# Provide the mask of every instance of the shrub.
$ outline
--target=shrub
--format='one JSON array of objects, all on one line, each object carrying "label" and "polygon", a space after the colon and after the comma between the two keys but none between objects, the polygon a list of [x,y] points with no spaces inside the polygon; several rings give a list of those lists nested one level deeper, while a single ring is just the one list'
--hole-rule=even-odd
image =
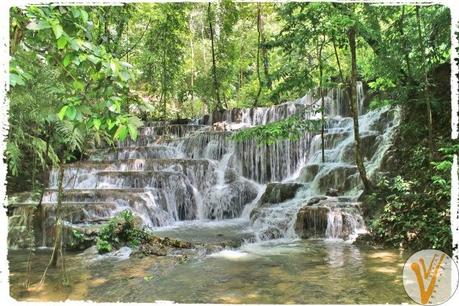
[{"label": "shrub", "polygon": [[100,230],[97,244],[97,248],[100,253],[110,252],[114,248],[118,248],[122,245],[137,246],[147,239],[151,234],[145,229],[140,227],[136,222],[134,214],[129,210],[124,210],[109,220],[106,224],[102,226]]},{"label": "shrub", "polygon": [[113,248],[111,244],[107,241],[100,239],[97,242],[96,246],[99,253],[102,254],[106,253],[111,252]]}]

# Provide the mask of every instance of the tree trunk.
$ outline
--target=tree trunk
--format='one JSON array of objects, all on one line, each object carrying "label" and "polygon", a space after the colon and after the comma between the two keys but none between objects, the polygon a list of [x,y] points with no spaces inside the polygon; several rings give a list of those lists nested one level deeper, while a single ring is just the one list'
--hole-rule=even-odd
[{"label": "tree trunk", "polygon": [[50,260],[51,266],[55,267],[57,266],[58,254],[61,253],[62,243],[63,228],[62,211],[63,186],[64,172],[64,167],[62,161],[59,166],[58,183],[58,192],[56,208],[56,214],[55,237],[55,242],[51,259]]},{"label": "tree trunk", "polygon": [[[431,104],[430,97],[428,89],[428,77],[427,73],[426,64],[427,60],[425,58],[421,65],[423,70],[424,84],[424,92],[426,104],[426,110],[428,130],[428,138],[429,154],[429,158],[431,158],[434,151],[433,140],[433,128]],[[422,37],[421,25],[420,16],[420,7],[416,5],[416,15],[419,43],[422,55],[426,57],[424,45]]]},{"label": "tree trunk", "polygon": [[355,27],[351,27],[348,33],[348,37],[351,54],[351,83],[349,87],[350,105],[353,119],[353,123],[355,146],[355,158],[357,167],[366,192],[373,190],[373,186],[367,175],[363,160],[361,146],[361,141],[359,133],[358,109],[356,91],[357,76],[356,57],[356,32]]},{"label": "tree trunk", "polygon": [[190,16],[189,25],[190,35],[190,39],[191,59],[191,77],[190,81],[191,97],[191,105],[192,111],[194,114],[194,39],[193,34],[194,36],[193,29],[193,21],[191,13]]},{"label": "tree trunk", "polygon": [[407,67],[407,72],[408,82],[410,85],[412,81],[411,64],[409,57],[408,46],[408,40],[405,36],[404,30],[405,10],[405,6],[402,6],[402,12],[400,22],[400,37],[401,35],[403,49],[405,60]]},{"label": "tree trunk", "polygon": [[216,109],[221,110],[223,110],[219,92],[219,88],[216,70],[216,59],[215,54],[214,37],[212,20],[211,11],[211,4],[209,1],[208,8],[208,19],[210,32],[211,42],[212,64],[213,83],[217,104]]},{"label": "tree trunk", "polygon": [[324,110],[324,106],[323,85],[323,75],[322,54],[322,50],[324,45],[324,41],[319,42],[318,50],[319,72],[319,91],[321,102],[321,143],[322,163],[325,163],[325,144],[324,133],[325,127]]},{"label": "tree trunk", "polygon": [[254,102],[253,107],[257,107],[260,95],[261,95],[262,87],[263,83],[261,78],[260,67],[260,59],[261,39],[261,35],[262,31],[261,26],[262,28],[261,21],[261,7],[260,3],[257,3],[257,30],[258,34],[257,43],[257,53],[256,66],[258,82],[259,84],[257,94]]},{"label": "tree trunk", "polygon": [[56,268],[59,255],[59,253],[62,257],[62,248],[63,244],[62,237],[63,226],[62,213],[62,206],[63,188],[64,168],[62,160],[59,165],[58,184],[58,191],[57,202],[55,212],[56,219],[55,224],[55,239],[54,243],[53,250],[50,260],[44,271],[39,284],[42,286],[45,281],[48,270],[51,266]]},{"label": "tree trunk", "polygon": [[[163,46],[163,50],[162,67],[162,72],[161,91],[160,102],[162,111],[162,115],[161,115],[163,120],[166,120],[167,116],[167,91],[166,87],[167,77],[167,68],[166,64],[167,48],[166,46]],[[166,38],[164,36],[164,42]]]},{"label": "tree trunk", "polygon": [[261,37],[260,35],[261,41],[261,55],[263,64],[265,81],[266,87],[271,90],[272,88],[272,82],[269,73],[269,64],[268,51],[265,45],[264,24],[263,17],[263,13],[261,10],[260,21],[260,27]]}]

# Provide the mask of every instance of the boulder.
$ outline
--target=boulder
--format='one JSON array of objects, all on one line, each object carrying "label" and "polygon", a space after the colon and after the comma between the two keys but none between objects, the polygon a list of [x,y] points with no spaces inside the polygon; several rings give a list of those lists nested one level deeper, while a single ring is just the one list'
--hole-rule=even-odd
[{"label": "boulder", "polygon": [[340,197],[315,197],[310,199],[304,205],[297,213],[295,225],[295,231],[300,237],[305,239],[310,238],[335,238],[348,239],[359,230],[363,229],[364,224],[363,219],[360,213],[360,203],[348,200],[344,203]]},{"label": "boulder", "polygon": [[375,239],[372,234],[368,233],[363,234],[359,235],[353,243],[354,245],[361,246],[368,246],[373,247],[377,246]]},{"label": "boulder", "polygon": [[328,196],[337,197],[338,195],[338,189],[332,188],[328,188],[326,192],[327,197]]},{"label": "boulder", "polygon": [[306,205],[310,206],[316,204],[318,204],[320,201],[328,199],[327,198],[327,196],[316,196],[311,198],[307,201]]},{"label": "boulder", "polygon": [[259,217],[263,210],[263,209],[271,207],[272,205],[280,203],[294,198],[298,189],[304,186],[304,184],[298,183],[268,183],[265,191],[258,201],[254,209],[251,210],[250,217],[251,221],[253,222]]},{"label": "boulder", "polygon": [[141,244],[138,250],[138,252],[144,255],[145,255],[166,256],[168,252],[166,248],[163,245],[155,243],[149,243],[145,244]]},{"label": "boulder", "polygon": [[312,182],[315,177],[318,173],[320,169],[320,165],[318,164],[310,164],[301,169],[300,177],[301,181],[306,182]]},{"label": "boulder", "polygon": [[269,206],[269,204],[274,204],[282,202],[294,198],[298,189],[305,185],[298,183],[268,183],[266,190],[259,200],[257,207]]},{"label": "boulder", "polygon": [[295,231],[302,239],[321,237],[325,237],[328,221],[328,213],[330,212],[330,208],[322,206],[305,206],[299,210],[295,224]]}]

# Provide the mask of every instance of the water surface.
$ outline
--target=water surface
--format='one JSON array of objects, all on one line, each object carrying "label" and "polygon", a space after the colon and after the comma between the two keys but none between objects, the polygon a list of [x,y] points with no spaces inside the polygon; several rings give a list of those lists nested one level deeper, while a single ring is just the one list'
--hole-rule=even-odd
[{"label": "water surface", "polygon": [[[397,250],[377,250],[359,247],[342,241],[318,240],[296,241],[280,241],[246,244],[236,249],[226,249],[201,258],[196,258],[185,261],[172,257],[132,257],[122,260],[115,257],[78,254],[66,254],[67,275],[70,283],[66,288],[62,286],[62,274],[57,270],[51,270],[44,286],[39,288],[34,284],[29,290],[25,290],[22,284],[25,279],[27,252],[10,250],[9,254],[11,295],[18,300],[36,301],[75,300],[138,302],[153,302],[157,300],[168,300],[185,303],[368,303],[395,303],[410,302],[402,286],[402,269],[405,256]],[[50,255],[50,250],[41,250],[34,255],[31,277],[32,283],[37,283]]]}]

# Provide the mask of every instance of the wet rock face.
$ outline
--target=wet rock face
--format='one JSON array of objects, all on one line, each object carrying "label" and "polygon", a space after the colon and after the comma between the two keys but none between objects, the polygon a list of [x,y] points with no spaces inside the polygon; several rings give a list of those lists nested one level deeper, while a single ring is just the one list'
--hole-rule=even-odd
[{"label": "wet rock face", "polygon": [[303,184],[299,183],[268,183],[266,190],[260,199],[257,205],[259,207],[261,207],[286,201],[295,197],[296,193],[300,188],[304,186]]},{"label": "wet rock face", "polygon": [[326,196],[336,196],[334,197],[338,196],[339,191],[337,190],[339,189],[332,188],[328,188],[326,194]]},{"label": "wet rock face", "polygon": [[228,184],[222,185],[218,185],[205,194],[202,200],[206,212],[205,217],[209,219],[215,219],[219,220],[237,218],[242,212],[244,206],[252,201],[256,198],[258,191],[252,183],[242,180],[237,180]]},{"label": "wet rock face", "polygon": [[[256,204],[255,208],[250,212],[250,217],[253,222],[260,217],[264,209],[269,209],[270,207],[294,198],[297,192],[300,188],[304,187],[304,184],[298,183],[268,183],[265,191]],[[276,235],[271,232],[268,236],[276,237]]]},{"label": "wet rock face", "polygon": [[151,236],[150,238],[143,242],[135,252],[134,254],[150,255],[161,256],[165,256],[173,252],[177,249],[189,249],[193,247],[191,243],[184,241],[173,239],[167,237],[161,238],[155,236]]},{"label": "wet rock face", "polygon": [[335,197],[314,197],[309,200],[297,213],[295,224],[295,231],[297,235],[304,239],[313,238],[332,238],[349,239],[352,234],[364,228],[364,223],[359,210],[359,203],[353,202],[348,202],[348,199]]},{"label": "wet rock face", "polygon": [[326,232],[328,223],[328,214],[331,210],[327,207],[307,206],[299,210],[295,224],[295,231],[300,237],[305,239],[310,238],[321,238],[325,237]]}]

